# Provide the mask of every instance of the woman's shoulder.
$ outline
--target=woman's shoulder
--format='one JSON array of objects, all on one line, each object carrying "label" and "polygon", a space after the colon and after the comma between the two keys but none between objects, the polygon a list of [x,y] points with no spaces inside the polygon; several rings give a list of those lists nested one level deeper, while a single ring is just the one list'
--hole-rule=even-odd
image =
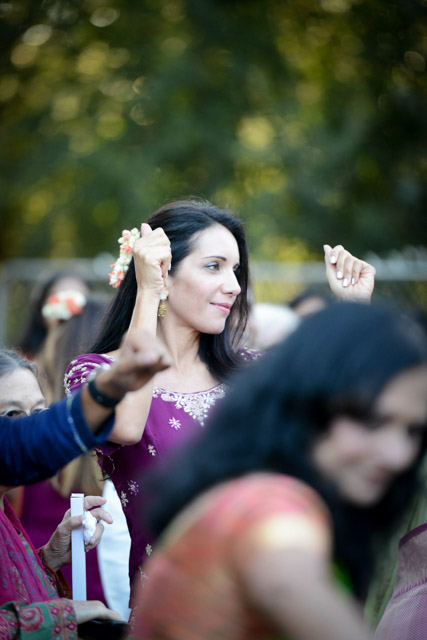
[{"label": "woman's shoulder", "polygon": [[325,525],[329,527],[330,519],[328,510],[317,492],[311,487],[297,478],[285,474],[269,472],[254,472],[235,479],[228,480],[214,487],[206,493],[200,495],[193,504],[196,512],[204,513],[207,519],[223,516],[224,522],[231,523],[242,532],[259,521],[279,515],[293,518],[299,515],[321,521]]},{"label": "woman's shoulder", "polygon": [[327,510],[319,495],[312,487],[295,477],[281,473],[265,472],[254,472],[238,479],[229,481],[223,485],[224,496],[228,495],[232,501],[237,500],[251,509],[252,505],[263,505],[262,510],[268,504],[275,508],[297,511],[322,511],[324,514]]},{"label": "woman's shoulder", "polygon": [[234,514],[233,538],[241,541],[245,539],[252,550],[271,545],[275,547],[302,546],[325,551],[330,547],[332,526],[331,517],[327,508],[316,491],[305,483],[296,478],[278,473],[266,473],[260,472],[251,474],[237,481],[231,481],[225,489],[222,507]]},{"label": "woman's shoulder", "polygon": [[64,379],[64,385],[66,393],[68,394],[76,390],[84,384],[91,373],[99,367],[110,366],[114,360],[113,358],[104,354],[88,353],[90,354],[81,354],[71,361],[67,368]]}]

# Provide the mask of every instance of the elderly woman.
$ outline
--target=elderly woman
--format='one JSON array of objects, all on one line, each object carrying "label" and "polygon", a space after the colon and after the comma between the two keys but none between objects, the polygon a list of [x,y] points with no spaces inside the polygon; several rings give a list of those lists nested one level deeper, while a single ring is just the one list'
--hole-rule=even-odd
[{"label": "elderly woman", "polygon": [[[5,496],[6,491],[11,488],[0,484],[0,636],[5,639],[24,638],[28,634],[40,633],[40,637],[71,640],[76,638],[77,624],[96,618],[111,620],[121,620],[119,614],[106,608],[103,603],[96,601],[73,601],[68,587],[59,570],[71,561],[70,539],[72,529],[81,526],[82,517],[70,517],[69,510],[46,545],[36,551]],[[45,410],[45,401],[39,385],[35,367],[12,351],[0,350],[0,416],[17,417],[33,414]],[[101,506],[105,501],[102,497],[86,496],[85,506],[98,521],[94,535],[87,546],[87,551],[98,544],[104,527],[99,521],[112,522],[112,518]]]}]

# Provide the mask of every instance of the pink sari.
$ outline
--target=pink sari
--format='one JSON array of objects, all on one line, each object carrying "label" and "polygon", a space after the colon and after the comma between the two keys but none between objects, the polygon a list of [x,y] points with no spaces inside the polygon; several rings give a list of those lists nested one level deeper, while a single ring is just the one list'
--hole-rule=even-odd
[{"label": "pink sari", "polygon": [[59,596],[57,588],[60,584],[55,575],[48,567],[44,567],[35,549],[6,498],[4,502],[5,510],[0,509],[0,639],[6,640],[25,637],[30,633],[33,640],[40,638],[54,638],[58,640],[75,640],[77,636],[77,625],[74,611],[71,601]]}]

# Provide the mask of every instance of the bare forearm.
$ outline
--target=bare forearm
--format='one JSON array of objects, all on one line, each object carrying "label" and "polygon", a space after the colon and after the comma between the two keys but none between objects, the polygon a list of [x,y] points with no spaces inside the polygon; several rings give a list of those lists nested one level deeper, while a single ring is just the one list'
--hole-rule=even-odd
[{"label": "bare forearm", "polygon": [[[153,388],[153,379],[139,390],[128,394],[116,409],[116,413],[114,427],[110,437],[110,441],[120,444],[132,444],[138,442],[142,437],[151,404]],[[140,290],[137,295],[134,309],[129,329],[145,330],[149,335],[156,336],[157,330],[157,312],[159,301],[159,297],[155,292]]]},{"label": "bare forearm", "polygon": [[355,601],[345,595],[334,583],[329,572],[329,562],[326,556],[304,549],[291,548],[275,551],[267,551],[254,555],[243,570],[249,596],[258,609],[263,610],[267,618],[271,620],[283,634],[298,640],[370,640],[372,636],[364,623],[361,611]]},{"label": "bare forearm", "polygon": [[138,391],[132,393],[128,393],[124,400],[116,407],[114,426],[109,438],[111,442],[127,445],[137,443],[142,437],[145,427],[146,422],[151,405],[153,389],[153,380]]},{"label": "bare forearm", "polygon": [[129,328],[136,329],[142,329],[155,336],[157,335],[157,324],[158,320],[157,316],[159,301],[159,296],[156,292],[144,290],[143,289],[138,291],[132,316]]},{"label": "bare forearm", "polygon": [[372,640],[372,635],[364,624],[361,613],[355,604],[337,591],[332,584],[314,585],[305,584],[300,593],[294,586],[285,594],[281,602],[277,601],[271,612],[281,631],[298,640],[344,640]]},{"label": "bare forearm", "polygon": [[[94,433],[96,433],[111,415],[114,409],[110,408],[106,408],[97,403],[90,394],[86,385],[82,388],[81,395],[81,404],[85,419],[90,430]],[[111,385],[106,381],[105,385],[103,381],[107,372],[101,372],[97,377],[96,384],[98,389],[103,393],[112,397],[123,397],[123,393],[121,396],[116,396],[112,393],[107,393]]]}]

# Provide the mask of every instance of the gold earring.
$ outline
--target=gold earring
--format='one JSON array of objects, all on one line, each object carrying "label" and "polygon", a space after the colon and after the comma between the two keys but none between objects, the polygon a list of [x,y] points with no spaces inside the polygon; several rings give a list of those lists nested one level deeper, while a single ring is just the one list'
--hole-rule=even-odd
[{"label": "gold earring", "polygon": [[165,316],[167,307],[165,302],[167,298],[167,295],[163,292],[160,296],[160,301],[157,314],[159,318],[164,318]]}]

